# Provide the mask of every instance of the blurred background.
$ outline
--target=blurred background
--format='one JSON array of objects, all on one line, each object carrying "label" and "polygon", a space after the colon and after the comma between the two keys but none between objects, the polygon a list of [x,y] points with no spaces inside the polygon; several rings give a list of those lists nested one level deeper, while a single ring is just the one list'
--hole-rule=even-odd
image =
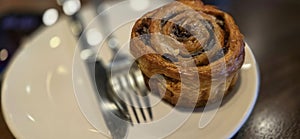
[{"label": "blurred background", "polygon": [[[261,80],[259,97],[253,112],[247,122],[233,138],[300,138],[300,92],[300,45],[299,41],[300,37],[300,0],[203,0],[205,3],[215,5],[233,16],[245,37],[246,42],[251,46],[260,68]],[[91,0],[80,0],[80,6],[70,4],[64,7],[65,2],[74,0],[0,0],[0,81],[2,81],[5,70],[22,44],[28,40],[33,33],[56,23],[57,19],[67,14],[71,15],[73,10],[81,10],[81,8],[91,4]],[[0,113],[0,138],[7,139],[14,139]],[[121,1],[119,0],[104,0],[107,3]],[[98,5],[102,0],[98,0]],[[97,1],[93,0],[93,4]]]}]

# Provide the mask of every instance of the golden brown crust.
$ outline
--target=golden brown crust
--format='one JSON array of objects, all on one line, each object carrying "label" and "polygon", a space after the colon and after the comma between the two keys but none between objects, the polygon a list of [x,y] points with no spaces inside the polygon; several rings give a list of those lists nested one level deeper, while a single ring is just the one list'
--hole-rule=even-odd
[{"label": "golden brown crust", "polygon": [[[244,61],[244,44],[243,37],[233,19],[229,14],[219,10],[213,6],[205,5],[199,0],[178,0],[146,14],[138,20],[136,22],[132,30],[130,46],[131,53],[137,58],[138,65],[147,79],[156,74],[164,75],[167,84],[162,83],[158,79],[153,86],[158,94],[163,95],[163,99],[174,105],[176,105],[179,98],[182,97],[182,101],[179,105],[188,107],[203,106],[208,101],[216,99],[217,95],[211,95],[212,92],[218,90],[212,83],[213,80],[226,80],[223,82],[219,82],[218,86],[224,86],[221,92],[226,93],[230,86],[234,85],[239,71]],[[186,70],[185,73],[189,81],[183,85],[181,77],[183,67]],[[187,95],[181,95],[182,88],[190,91]],[[197,71],[199,77],[187,73]],[[200,86],[192,81],[198,81],[199,78]],[[198,98],[193,100],[192,97]]]}]

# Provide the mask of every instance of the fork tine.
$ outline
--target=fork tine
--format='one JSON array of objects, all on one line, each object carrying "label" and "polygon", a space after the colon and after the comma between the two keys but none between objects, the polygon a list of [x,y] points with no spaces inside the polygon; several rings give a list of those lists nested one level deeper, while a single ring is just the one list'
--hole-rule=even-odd
[{"label": "fork tine", "polygon": [[[149,114],[150,119],[153,120],[153,116],[150,102],[149,98],[147,97],[148,93],[147,87],[145,86],[142,73],[140,72],[142,71],[136,70],[131,70],[131,74],[133,77],[134,82],[136,85],[134,86],[138,87],[138,89],[142,95],[143,96],[147,98],[143,100],[145,101],[144,102],[147,108],[147,111]],[[133,66],[136,66],[133,68],[137,68],[137,66],[135,62]]]},{"label": "fork tine", "polygon": [[149,114],[150,120],[152,121],[153,120],[153,116],[152,111],[150,106],[149,108],[148,106],[147,111]]},{"label": "fork tine", "polygon": [[140,111],[145,122],[146,120],[147,122],[146,117],[145,112],[144,112],[142,104],[140,99],[139,98],[140,93],[139,92],[135,84],[134,77],[131,77],[134,75],[128,74],[126,80],[127,78],[127,80],[130,85],[128,89],[130,89],[130,91],[135,93],[135,94],[134,96],[137,103]]},{"label": "fork tine", "polygon": [[[153,120],[153,116],[149,98],[148,97],[148,89],[145,84],[144,81],[143,76],[136,63],[133,63],[132,67],[130,64],[126,58],[124,59],[116,59],[115,64],[115,65],[119,65],[112,69],[116,74],[110,78],[112,79],[110,80],[115,80],[115,83],[111,84],[114,89],[115,94],[118,94],[119,97],[124,98],[121,100],[125,101],[127,110],[130,118],[128,118],[131,123],[132,126],[136,121],[139,125],[143,120],[145,122]],[[130,65],[131,67],[129,73],[124,71],[126,68],[127,70]]]},{"label": "fork tine", "polygon": [[[111,87],[109,89],[112,91],[110,95],[113,100],[117,106],[118,106],[121,111],[121,113],[125,116],[127,121],[129,121],[132,125],[133,123],[133,122],[128,110],[128,109],[127,105],[128,106],[125,102],[126,101],[121,101],[125,99],[124,93],[117,93],[119,92],[121,92],[122,88],[122,84],[121,86],[120,82],[118,78],[111,78],[110,83],[111,81]],[[118,92],[116,93],[112,93],[114,92]]]},{"label": "fork tine", "polygon": [[[140,99],[139,100],[137,96],[135,96],[135,100],[137,101],[139,108],[140,112],[142,115],[144,121],[146,121],[146,117],[141,104]],[[134,107],[134,106],[133,105],[133,107]]]},{"label": "fork tine", "polygon": [[[121,94],[125,94],[126,99],[129,101],[129,106],[127,105],[129,107],[130,107],[134,115],[137,122],[138,123],[140,123],[140,120],[137,112],[134,106],[134,103],[131,96],[132,96],[131,93],[132,91],[129,90],[130,84],[128,87],[128,83],[127,85],[128,81],[127,78],[123,76],[119,76],[118,80],[122,87],[121,88],[126,92]],[[139,99],[134,99],[137,100]],[[131,118],[132,120],[132,117]]]},{"label": "fork tine", "polygon": [[127,97],[129,101],[131,106],[130,106],[132,111],[133,111],[135,118],[138,124],[139,122],[140,124],[140,120],[139,120],[137,112],[134,106],[133,107],[133,102],[130,96],[129,97],[127,92],[126,95],[127,93]]}]

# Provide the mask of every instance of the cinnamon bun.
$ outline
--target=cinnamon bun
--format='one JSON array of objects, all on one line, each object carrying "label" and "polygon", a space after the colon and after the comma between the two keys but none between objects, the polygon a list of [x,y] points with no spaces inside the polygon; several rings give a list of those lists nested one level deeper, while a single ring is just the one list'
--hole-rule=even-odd
[{"label": "cinnamon bun", "polygon": [[[199,0],[177,0],[146,14],[136,21],[131,34],[130,50],[132,55],[137,58],[137,62],[145,78],[145,82],[151,87],[151,91],[162,96],[163,99],[173,105],[177,105],[185,107],[198,107],[203,106],[208,102],[212,102],[219,96],[215,93],[222,93],[222,96],[228,94],[230,88],[234,86],[238,77],[238,73],[244,61],[244,45],[243,36],[240,32],[238,27],[231,16],[213,6],[204,4]],[[180,69],[184,67],[197,72],[198,83],[190,80],[186,83],[182,84],[182,78]],[[150,83],[149,79],[156,74],[161,75],[165,79],[155,79],[156,81]],[[220,84],[213,84],[213,81],[224,79],[223,85],[223,89],[214,89],[220,87]],[[188,93],[182,96],[182,89],[187,89]],[[177,101],[181,98],[180,105]]]}]

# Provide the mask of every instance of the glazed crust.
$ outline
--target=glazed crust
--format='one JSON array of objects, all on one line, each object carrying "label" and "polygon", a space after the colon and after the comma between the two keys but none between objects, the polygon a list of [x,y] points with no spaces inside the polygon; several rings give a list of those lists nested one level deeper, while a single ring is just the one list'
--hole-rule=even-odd
[{"label": "glazed crust", "polygon": [[[137,62],[145,77],[147,83],[153,93],[157,93],[165,100],[171,104],[187,107],[196,107],[203,106],[208,102],[214,102],[217,98],[227,94],[229,89],[234,85],[238,77],[238,73],[244,61],[244,44],[243,37],[233,19],[230,15],[220,10],[213,6],[205,5],[199,0],[178,0],[146,14],[136,21],[131,34],[130,50],[132,55],[137,59]],[[164,79],[158,78],[150,78],[156,74],[162,75]],[[149,80],[151,79],[151,86]]]}]

